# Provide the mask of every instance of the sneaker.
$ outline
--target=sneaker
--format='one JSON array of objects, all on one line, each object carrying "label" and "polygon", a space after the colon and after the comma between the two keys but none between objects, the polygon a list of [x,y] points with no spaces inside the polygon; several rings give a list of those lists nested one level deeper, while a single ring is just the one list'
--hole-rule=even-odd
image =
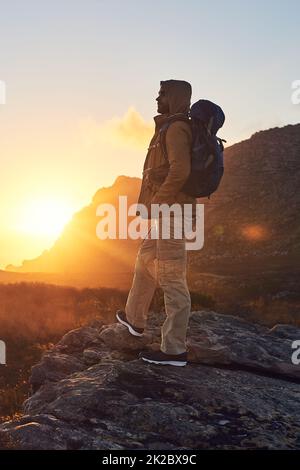
[{"label": "sneaker", "polygon": [[179,354],[167,354],[161,351],[143,351],[139,354],[139,358],[140,358],[145,361],[151,363],[164,365],[183,366],[187,365],[187,354],[186,352]]},{"label": "sneaker", "polygon": [[116,315],[117,320],[122,324],[126,326],[131,334],[135,336],[143,336],[144,328],[139,328],[133,325],[128,321],[126,317],[126,313],[122,310],[117,310]]}]

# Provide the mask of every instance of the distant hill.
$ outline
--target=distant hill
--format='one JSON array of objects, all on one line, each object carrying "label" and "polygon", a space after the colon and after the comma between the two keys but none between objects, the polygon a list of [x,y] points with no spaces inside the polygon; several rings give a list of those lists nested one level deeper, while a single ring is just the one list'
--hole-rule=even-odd
[{"label": "distant hill", "polygon": [[[196,286],[201,284],[201,276],[209,274],[213,283],[218,284],[222,276],[240,275],[271,270],[293,273],[299,265],[300,245],[300,224],[298,214],[300,203],[300,124],[256,132],[251,138],[225,149],[225,173],[220,188],[210,199],[198,200],[205,204],[205,242],[203,250],[189,254],[190,277]],[[124,176],[119,176],[111,187],[101,188],[94,196],[91,204],[76,213],[52,248],[46,251],[33,260],[25,260],[20,267],[8,265],[6,274],[21,273],[42,273],[53,276],[58,283],[66,283],[76,285],[108,285],[121,287],[130,285],[136,253],[141,240],[99,240],[96,236],[96,226],[99,219],[96,215],[96,208],[101,202],[116,204],[118,196],[127,194],[129,205],[137,201],[141,179]]]},{"label": "distant hill", "polygon": [[299,217],[300,197],[300,124],[256,132],[251,138],[227,148],[225,152],[225,173],[219,189],[205,205],[205,248],[200,252],[196,253],[193,262],[196,266],[201,261],[201,265],[210,266],[210,269],[222,271],[222,265],[228,269],[228,265],[239,264],[242,269],[265,268],[288,269],[299,265],[300,245],[300,221]]},{"label": "distant hill", "polygon": [[96,234],[96,226],[100,219],[96,214],[97,207],[103,203],[108,203],[118,208],[118,195],[127,195],[128,201],[128,206],[136,202],[141,182],[140,178],[119,176],[111,187],[103,187],[96,192],[90,204],[74,214],[72,219],[65,227],[61,235],[51,248],[45,251],[37,258],[30,260],[25,260],[20,267],[11,265],[7,266],[6,271],[17,273],[36,273],[38,280],[44,272],[43,280],[46,273],[50,274],[45,279],[54,279],[57,283],[105,285],[115,283],[116,273],[121,280],[123,274],[128,279],[128,273],[132,272],[136,254],[140,240],[122,239],[110,240],[100,240]]}]

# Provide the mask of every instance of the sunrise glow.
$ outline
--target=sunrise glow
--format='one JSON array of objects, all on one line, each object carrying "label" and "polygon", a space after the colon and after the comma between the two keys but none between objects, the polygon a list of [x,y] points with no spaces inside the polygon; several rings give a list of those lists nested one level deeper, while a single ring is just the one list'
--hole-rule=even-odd
[{"label": "sunrise glow", "polygon": [[47,198],[35,199],[25,203],[20,214],[20,221],[18,227],[19,230],[27,234],[32,234],[36,236],[47,237],[54,237],[59,236],[64,226],[70,219],[74,210],[68,202],[52,197]]}]

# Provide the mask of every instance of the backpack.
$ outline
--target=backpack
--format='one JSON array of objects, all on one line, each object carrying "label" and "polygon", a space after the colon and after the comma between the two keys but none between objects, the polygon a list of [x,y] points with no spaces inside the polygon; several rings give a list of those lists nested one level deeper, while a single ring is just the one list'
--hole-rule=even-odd
[{"label": "backpack", "polygon": [[190,120],[186,117],[175,117],[166,123],[160,130],[160,140],[163,152],[167,160],[166,140],[165,138],[167,129],[171,123],[177,120],[183,120],[190,123],[192,134],[192,146],[191,173],[181,189],[181,191],[193,197],[208,197],[217,190],[224,172],[223,152],[224,148],[223,144],[224,140],[217,137],[216,134],[223,125],[225,120],[225,116],[223,110],[219,106],[212,102],[207,100],[200,100],[193,104],[190,110]]}]

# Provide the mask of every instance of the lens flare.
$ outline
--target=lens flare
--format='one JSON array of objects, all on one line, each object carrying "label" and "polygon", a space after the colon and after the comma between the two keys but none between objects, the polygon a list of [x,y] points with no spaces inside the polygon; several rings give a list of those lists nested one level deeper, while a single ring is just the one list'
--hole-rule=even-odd
[{"label": "lens flare", "polygon": [[258,224],[250,224],[245,226],[240,230],[242,231],[242,235],[247,239],[251,241],[259,241],[266,240],[268,237],[268,233],[267,228],[263,226]]}]

